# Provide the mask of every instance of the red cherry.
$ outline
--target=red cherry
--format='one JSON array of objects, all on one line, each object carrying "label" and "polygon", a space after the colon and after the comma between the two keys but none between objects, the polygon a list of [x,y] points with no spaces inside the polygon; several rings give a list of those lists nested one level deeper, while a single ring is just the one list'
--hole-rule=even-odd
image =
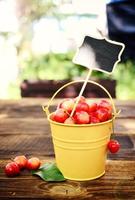
[{"label": "red cherry", "polygon": [[41,163],[40,164],[40,160],[38,158],[34,157],[32,158],[30,158],[27,162],[27,169],[31,170],[35,170],[39,168]]},{"label": "red cherry", "polygon": [[107,109],[111,114],[112,112],[112,105],[110,104],[111,103],[106,100],[101,100],[98,105],[98,108],[103,108]]},{"label": "red cherry", "polygon": [[90,119],[91,119],[91,123],[100,123],[100,121],[97,117],[91,116]]},{"label": "red cherry", "polygon": [[111,113],[108,109],[108,120],[112,118],[112,111]]},{"label": "red cherry", "polygon": [[111,153],[115,153],[118,152],[119,148],[120,150],[120,145],[118,141],[116,140],[110,140],[108,143],[108,148]]},{"label": "red cherry", "polygon": [[80,102],[82,103],[78,103],[76,107],[76,111],[75,109],[76,112],[83,111],[87,112],[88,114],[89,110],[89,105],[85,102]]},{"label": "red cherry", "polygon": [[[81,103],[86,101],[86,98],[83,96],[81,96],[78,103]],[[75,101],[77,101],[79,97],[77,97],[76,96]]]},{"label": "red cherry", "polygon": [[106,100],[101,100],[98,105],[99,110],[101,108],[102,108],[107,110],[108,112],[108,119],[111,119],[112,117],[112,107],[111,103]]},{"label": "red cherry", "polygon": [[107,121],[109,118],[109,114],[107,109],[105,109],[101,108],[96,111],[96,116],[99,120],[101,122]]},{"label": "red cherry", "polygon": [[65,111],[64,109],[59,109],[55,111],[53,118],[53,120],[60,123],[64,123],[64,122],[69,116]]},{"label": "red cherry", "polygon": [[62,108],[68,112],[70,114],[71,113],[75,103],[73,99],[66,99],[60,103],[58,107],[58,108]]},{"label": "red cherry", "polygon": [[68,118],[63,122],[66,124],[75,124],[75,122],[73,118],[70,117]]},{"label": "red cherry", "polygon": [[96,111],[98,106],[97,107],[97,103],[93,103],[95,102],[89,104],[89,113],[94,112]]},{"label": "red cherry", "polygon": [[97,112],[92,112],[88,115],[90,115],[90,117],[96,117],[97,119]]},{"label": "red cherry", "polygon": [[50,118],[51,120],[56,121],[54,119],[55,113],[51,113]]},{"label": "red cherry", "polygon": [[84,111],[79,111],[81,112],[76,112],[74,116],[74,119],[77,124],[88,124],[90,122],[90,118],[88,113]]},{"label": "red cherry", "polygon": [[7,176],[12,177],[17,175],[20,174],[20,169],[17,163],[15,162],[10,162],[12,163],[8,163],[5,167],[5,172]]},{"label": "red cherry", "polygon": [[27,163],[27,158],[23,155],[21,156],[19,156],[15,157],[14,162],[16,162],[20,168],[21,169],[26,167]]}]

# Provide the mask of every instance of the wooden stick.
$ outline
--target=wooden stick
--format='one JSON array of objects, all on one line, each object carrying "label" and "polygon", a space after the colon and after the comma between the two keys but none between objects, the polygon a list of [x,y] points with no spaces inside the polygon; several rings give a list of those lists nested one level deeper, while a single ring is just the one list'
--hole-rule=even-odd
[{"label": "wooden stick", "polygon": [[72,117],[75,111],[77,104],[78,104],[81,97],[84,91],[90,76],[92,72],[92,69],[90,69],[84,82],[80,92],[78,96],[77,100],[71,113],[70,117]]}]

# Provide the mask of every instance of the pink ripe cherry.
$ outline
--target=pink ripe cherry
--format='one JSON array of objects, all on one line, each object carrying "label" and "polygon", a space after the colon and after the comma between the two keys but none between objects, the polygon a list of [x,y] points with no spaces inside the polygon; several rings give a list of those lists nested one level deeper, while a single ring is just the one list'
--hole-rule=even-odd
[{"label": "pink ripe cherry", "polygon": [[65,110],[70,114],[72,111],[75,103],[73,99],[68,99],[64,100],[64,101],[60,103],[59,108],[61,108]]},{"label": "pink ripe cherry", "polygon": [[75,122],[73,118],[70,117],[66,119],[64,123],[67,124],[75,124]]},{"label": "pink ripe cherry", "polygon": [[84,111],[79,111],[81,112],[76,112],[74,116],[74,119],[77,124],[88,124],[90,121],[90,117],[88,113]]},{"label": "pink ripe cherry", "polygon": [[91,121],[90,119],[91,123],[100,123],[100,121],[97,117],[93,116],[90,117]]},{"label": "pink ripe cherry", "polygon": [[83,111],[87,112],[88,114],[89,110],[89,105],[85,102],[80,102],[82,103],[78,103],[76,107],[76,111],[75,109],[76,112]]},{"label": "pink ripe cherry", "polygon": [[55,113],[51,113],[50,118],[51,120],[56,121],[54,119]]},{"label": "pink ripe cherry", "polygon": [[89,113],[94,112],[96,111],[98,106],[97,107],[97,103],[93,102],[91,103],[89,103]]},{"label": "pink ripe cherry", "polygon": [[20,168],[21,169],[26,167],[27,163],[27,158],[23,155],[19,156],[16,156],[14,160],[14,162],[16,162]]},{"label": "pink ripe cherry", "polygon": [[100,122],[104,122],[108,120],[109,118],[109,113],[107,109],[101,108],[96,111],[96,116],[99,120]]},{"label": "pink ripe cherry", "polygon": [[101,108],[107,109],[109,112],[110,113],[112,113],[112,106],[110,102],[106,100],[101,100],[98,105],[99,110]]},{"label": "pink ripe cherry", "polygon": [[12,163],[8,163],[5,167],[5,172],[7,176],[12,177],[20,174],[20,169],[17,163],[15,162],[10,162]]},{"label": "pink ripe cherry", "polygon": [[53,120],[60,123],[64,123],[64,122],[69,116],[64,109],[59,109],[57,110],[56,110],[53,116]]},{"label": "pink ripe cherry", "polygon": [[[79,103],[85,102],[86,100],[87,99],[83,96],[81,96],[79,100]],[[79,97],[77,97],[76,96],[75,101],[77,101]]]},{"label": "pink ripe cherry", "polygon": [[28,158],[27,165],[27,169],[31,170],[35,170],[39,168],[41,163],[40,164],[40,160],[38,158],[34,157],[29,159]]}]

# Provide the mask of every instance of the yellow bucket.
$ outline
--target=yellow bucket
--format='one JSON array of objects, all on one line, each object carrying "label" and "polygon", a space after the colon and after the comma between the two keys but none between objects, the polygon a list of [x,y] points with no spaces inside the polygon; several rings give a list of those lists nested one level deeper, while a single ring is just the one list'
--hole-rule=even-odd
[{"label": "yellow bucket", "polygon": [[78,81],[73,81],[63,86],[54,94],[49,103],[47,107],[43,106],[43,110],[47,113],[48,119],[50,123],[53,141],[56,160],[56,163],[58,167],[63,174],[65,178],[72,180],[76,180],[80,181],[89,180],[95,179],[101,176],[105,173],[105,166],[107,151],[107,144],[110,139],[110,136],[112,132],[113,126],[113,121],[118,113],[116,111],[112,98],[110,94],[104,87],[93,81],[88,81],[88,82],[96,85],[103,89],[106,92],[110,99],[112,104],[114,114],[113,118],[105,122],[94,124],[86,124],[82,125],[72,124],[64,124],[55,122],[50,119],[51,114],[49,112],[49,106],[51,105],[52,101],[59,91],[68,86],[77,82],[84,82],[84,80],[80,80]]}]

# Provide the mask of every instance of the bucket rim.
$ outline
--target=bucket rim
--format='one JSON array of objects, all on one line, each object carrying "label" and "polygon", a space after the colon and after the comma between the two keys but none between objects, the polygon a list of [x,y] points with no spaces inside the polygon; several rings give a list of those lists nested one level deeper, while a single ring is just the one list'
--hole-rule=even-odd
[{"label": "bucket rim", "polygon": [[114,114],[112,118],[104,122],[89,124],[66,124],[57,122],[50,119],[50,116],[54,113],[50,113],[47,118],[49,122],[51,122],[53,124],[62,126],[73,127],[86,127],[99,126],[112,122],[114,121],[112,120],[114,120],[116,116]]}]

